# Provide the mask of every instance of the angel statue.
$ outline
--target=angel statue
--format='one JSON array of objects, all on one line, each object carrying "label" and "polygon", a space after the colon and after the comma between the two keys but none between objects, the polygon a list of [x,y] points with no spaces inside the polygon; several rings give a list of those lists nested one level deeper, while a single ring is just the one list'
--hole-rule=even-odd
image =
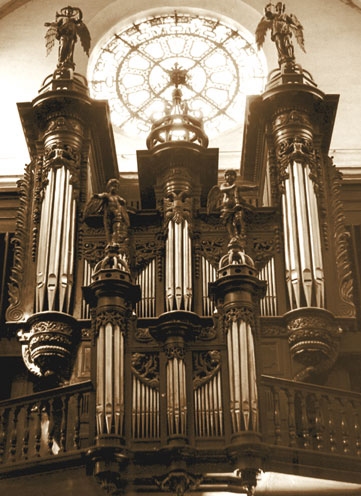
[{"label": "angel statue", "polygon": [[257,26],[255,34],[257,46],[259,50],[264,43],[267,30],[271,29],[271,40],[275,42],[278,53],[278,60],[280,68],[284,65],[284,69],[293,70],[295,65],[294,48],[292,42],[292,34],[294,34],[301,49],[305,52],[303,31],[303,27],[295,15],[291,14],[289,15],[285,13],[285,4],[278,2],[275,6],[271,2],[265,6],[265,14]]},{"label": "angel statue", "polygon": [[56,13],[56,22],[45,23],[45,25],[48,29],[45,36],[46,41],[47,55],[50,53],[55,43],[55,39],[59,40],[58,61],[57,68],[61,70],[66,69],[70,69],[74,70],[75,66],[73,59],[74,51],[74,47],[78,37],[79,37],[83,48],[86,54],[89,55],[91,37],[88,29],[82,20],[83,16],[82,12],[79,8],[67,6]]},{"label": "angel statue", "polygon": [[241,192],[254,189],[256,185],[237,185],[237,174],[235,170],[230,169],[225,171],[224,177],[225,181],[220,186],[216,185],[211,189],[208,195],[207,207],[208,213],[220,209],[221,213],[221,218],[227,229],[230,239],[229,245],[237,245],[244,251],[245,245],[246,233],[244,216],[245,210],[250,209],[250,207],[242,197]]},{"label": "angel statue", "polygon": [[119,180],[114,178],[108,181],[105,192],[94,194],[86,206],[83,218],[88,224],[92,224],[91,217],[99,217],[100,214],[103,214],[104,227],[108,246],[116,246],[127,240],[128,230],[130,224],[129,217],[126,207],[126,200],[119,195]]}]

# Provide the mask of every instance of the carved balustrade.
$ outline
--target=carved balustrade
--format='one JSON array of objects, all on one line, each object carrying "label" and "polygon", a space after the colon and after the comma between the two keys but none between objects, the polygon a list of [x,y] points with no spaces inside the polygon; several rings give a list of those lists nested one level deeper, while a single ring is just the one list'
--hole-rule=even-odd
[{"label": "carved balustrade", "polygon": [[263,441],[270,445],[310,452],[344,455],[348,457],[361,457],[361,432],[360,428],[361,410],[361,394],[334,389],[271,377],[264,376],[260,387],[261,397],[262,427]]},{"label": "carved balustrade", "polygon": [[0,402],[0,473],[2,466],[6,466],[8,471],[10,465],[17,467],[45,460],[51,457],[79,453],[90,445],[91,441],[89,422],[89,401],[92,388],[91,381],[79,384],[36,393],[34,394]]}]

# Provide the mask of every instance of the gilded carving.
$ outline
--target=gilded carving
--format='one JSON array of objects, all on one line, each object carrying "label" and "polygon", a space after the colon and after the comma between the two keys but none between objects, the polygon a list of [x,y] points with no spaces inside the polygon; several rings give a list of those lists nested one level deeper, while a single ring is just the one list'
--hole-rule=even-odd
[{"label": "gilded carving", "polygon": [[142,353],[136,352],[131,354],[131,368],[132,372],[142,383],[155,389],[159,389],[159,358],[158,354],[154,353]]},{"label": "gilded carving", "polygon": [[218,372],[221,366],[221,356],[219,350],[210,350],[212,351],[193,352],[193,389],[195,389],[210,381]]}]

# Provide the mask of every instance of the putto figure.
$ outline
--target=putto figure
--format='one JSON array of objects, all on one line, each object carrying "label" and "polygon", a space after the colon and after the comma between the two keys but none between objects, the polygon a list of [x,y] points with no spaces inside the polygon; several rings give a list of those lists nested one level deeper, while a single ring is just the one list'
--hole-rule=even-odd
[{"label": "putto figure", "polygon": [[237,174],[235,170],[230,169],[225,171],[224,177],[225,181],[219,186],[213,186],[209,193],[207,207],[208,213],[219,210],[221,211],[221,218],[227,229],[230,239],[230,245],[236,245],[244,250],[246,238],[246,232],[244,215],[245,211],[251,209],[250,205],[242,198],[242,192],[254,189],[257,186],[251,185],[237,185]]},{"label": "putto figure", "polygon": [[270,3],[265,6],[265,14],[257,26],[255,34],[257,46],[259,50],[264,43],[267,30],[271,29],[271,40],[275,42],[278,53],[278,60],[280,68],[283,68],[287,71],[294,71],[295,63],[294,49],[292,41],[292,35],[294,34],[297,41],[302,50],[305,52],[303,31],[303,27],[295,15],[291,14],[289,15],[285,13],[285,4],[279,2],[275,5]]},{"label": "putto figure", "polygon": [[89,55],[91,37],[88,30],[82,19],[83,15],[81,9],[68,6],[56,13],[56,18],[55,22],[45,23],[45,25],[48,29],[45,36],[46,41],[47,55],[50,53],[55,44],[55,40],[59,40],[58,61],[57,68],[60,70],[69,69],[74,70],[75,66],[73,59],[74,51],[74,47],[78,37],[80,38],[81,44],[86,54]]},{"label": "putto figure", "polygon": [[128,230],[130,223],[129,216],[126,207],[126,200],[119,195],[119,180],[114,178],[108,181],[105,192],[94,194],[86,206],[84,214],[84,219],[88,224],[92,223],[88,221],[93,217],[103,214],[104,229],[108,246],[117,246],[127,241],[128,234]]}]

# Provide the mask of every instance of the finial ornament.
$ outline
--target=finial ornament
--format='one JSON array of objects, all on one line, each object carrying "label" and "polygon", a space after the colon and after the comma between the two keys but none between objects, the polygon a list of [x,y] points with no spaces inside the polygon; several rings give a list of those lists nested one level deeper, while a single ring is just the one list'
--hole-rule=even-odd
[{"label": "finial ornament", "polygon": [[285,4],[278,1],[276,5],[270,3],[265,6],[265,13],[258,25],[255,34],[257,46],[260,50],[265,40],[267,30],[271,29],[271,40],[275,42],[278,53],[278,60],[280,68],[287,72],[293,72],[295,67],[294,47],[292,41],[292,35],[294,34],[297,41],[302,50],[305,52],[303,31],[303,27],[295,15],[285,13]]},{"label": "finial ornament", "polygon": [[91,38],[88,29],[82,20],[83,16],[82,12],[79,8],[68,6],[56,13],[56,18],[55,22],[45,23],[45,25],[48,29],[45,36],[46,41],[47,55],[50,53],[55,44],[55,40],[59,41],[58,59],[57,70],[67,72],[65,71],[74,70],[75,66],[73,59],[75,43],[79,37],[82,46],[86,54],[89,55]]}]

